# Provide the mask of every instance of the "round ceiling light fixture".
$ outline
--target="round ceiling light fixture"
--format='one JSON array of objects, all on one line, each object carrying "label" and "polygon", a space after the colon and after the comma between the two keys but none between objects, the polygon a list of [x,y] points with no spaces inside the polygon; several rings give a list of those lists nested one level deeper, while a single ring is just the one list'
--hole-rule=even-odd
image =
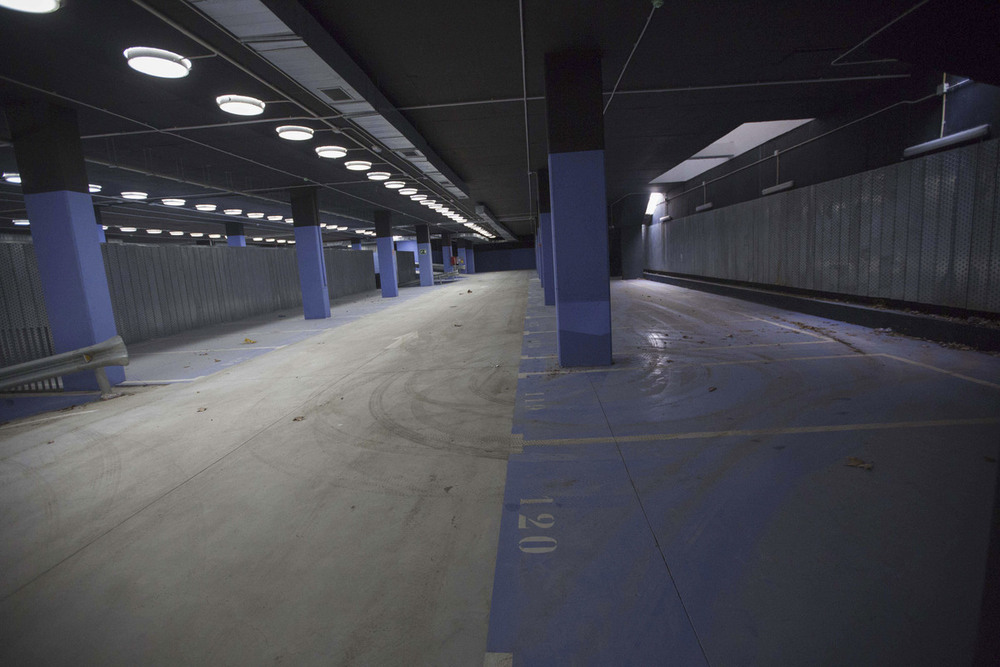
[{"label": "round ceiling light fixture", "polygon": [[254,219],[258,219],[263,218],[265,214],[261,212],[250,212],[246,214],[248,218]]},{"label": "round ceiling light fixture", "polygon": [[162,230],[160,229],[146,229],[147,234],[155,235],[162,234]]},{"label": "round ceiling light fixture", "polygon": [[394,180],[390,180],[392,181],[387,181],[382,184],[389,189],[400,189],[404,187],[406,182]]},{"label": "round ceiling light fixture", "polygon": [[216,102],[220,109],[231,114],[243,116],[250,116],[262,114],[266,106],[264,102],[253,97],[237,95],[223,95],[216,98]]},{"label": "round ceiling light fixture", "polygon": [[314,131],[311,127],[292,125],[285,125],[276,128],[276,132],[281,138],[292,141],[304,141],[312,139],[314,135]]},{"label": "round ceiling light fixture", "polygon": [[242,209],[234,208],[230,209],[226,209],[222,212],[226,215],[239,215],[242,213]]},{"label": "round ceiling light fixture", "polygon": [[343,164],[348,170],[357,171],[367,171],[371,169],[372,163],[368,161],[362,160],[350,160],[352,161],[347,161]]},{"label": "round ceiling light fixture", "polygon": [[121,197],[125,199],[136,200],[145,200],[148,196],[146,192],[132,191],[127,191],[125,192],[121,192]]},{"label": "round ceiling light fixture", "polygon": [[170,51],[149,47],[129,47],[123,53],[130,67],[144,74],[161,78],[182,78],[188,75],[192,66],[190,60]]},{"label": "round ceiling light fixture", "polygon": [[367,174],[367,178],[371,180],[378,181],[385,181],[389,179],[391,175],[389,172],[379,171],[372,171]]},{"label": "round ceiling light fixture", "polygon": [[340,146],[331,145],[327,146],[320,146],[315,148],[317,155],[322,158],[335,159],[343,158],[347,153],[347,149]]},{"label": "round ceiling light fixture", "polygon": [[420,194],[415,194],[410,196],[410,199],[414,201],[418,201],[418,202],[423,200],[426,199],[426,195]]},{"label": "round ceiling light fixture", "polygon": [[283,221],[289,224],[294,224],[294,218],[290,217],[286,218]]},{"label": "round ceiling light fixture", "polygon": [[267,220],[272,221],[282,221],[284,216],[279,214],[280,215],[269,215],[267,216]]},{"label": "round ceiling light fixture", "polygon": [[102,186],[97,184],[89,184],[88,187],[89,192],[93,194],[93,193],[97,193],[101,192],[102,188]]},{"label": "round ceiling light fixture", "polygon": [[436,201],[431,199],[424,199],[420,201],[420,205],[424,205],[429,207],[436,203]]},{"label": "round ceiling light fixture", "polygon": [[0,7],[28,13],[50,13],[59,9],[63,5],[63,0],[0,0]]},{"label": "round ceiling light fixture", "polygon": [[267,238],[266,237],[265,242],[272,243],[276,240],[273,238]]},{"label": "round ceiling light fixture", "polygon": [[215,211],[217,207],[215,204],[202,203],[197,205],[196,203],[195,208],[200,211]]},{"label": "round ceiling light fixture", "polygon": [[184,232],[175,230],[174,231],[170,231],[168,232],[170,236],[183,236]]},{"label": "round ceiling light fixture", "polygon": [[210,239],[218,239],[222,238],[222,235],[218,233],[212,233],[208,235]]},{"label": "round ceiling light fixture", "polygon": [[406,187],[398,190],[398,194],[406,196],[410,196],[417,193],[417,189],[413,187]]},{"label": "round ceiling light fixture", "polygon": [[252,237],[252,240],[255,242],[259,242],[263,241],[263,237]]},{"label": "round ceiling light fixture", "polygon": [[19,173],[11,172],[3,172],[2,178],[9,183],[16,184],[21,184],[22,180]]},{"label": "round ceiling light fixture", "polygon": [[27,219],[13,219],[12,223],[16,226],[29,226],[31,222]]},{"label": "round ceiling light fixture", "polygon": [[204,233],[198,232],[192,232],[191,231],[190,236],[194,238],[200,238],[204,236]]},{"label": "round ceiling light fixture", "polygon": [[121,232],[130,233],[137,231],[137,228],[133,227],[120,227],[119,229]]},{"label": "round ceiling light fixture", "polygon": [[184,206],[186,202],[184,199],[174,198],[167,198],[162,200],[162,204],[168,206]]}]

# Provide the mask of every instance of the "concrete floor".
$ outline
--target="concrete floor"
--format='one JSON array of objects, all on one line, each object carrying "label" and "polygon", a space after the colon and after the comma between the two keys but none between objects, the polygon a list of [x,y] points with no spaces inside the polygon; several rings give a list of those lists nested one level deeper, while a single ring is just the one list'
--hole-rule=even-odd
[{"label": "concrete floor", "polygon": [[[612,282],[615,366],[566,372],[555,366],[553,308],[544,306],[533,273],[471,275],[454,284],[410,290],[387,308],[372,308],[356,319],[196,378],[157,387],[132,387],[126,397],[0,426],[0,664],[234,664],[480,665],[571,664],[967,664],[976,629],[1000,434],[1000,359],[647,281]],[[175,343],[149,344],[157,374],[191,351]],[[225,349],[225,339],[206,335],[198,343],[208,349]],[[871,471],[846,465],[850,456],[874,465]]]}]

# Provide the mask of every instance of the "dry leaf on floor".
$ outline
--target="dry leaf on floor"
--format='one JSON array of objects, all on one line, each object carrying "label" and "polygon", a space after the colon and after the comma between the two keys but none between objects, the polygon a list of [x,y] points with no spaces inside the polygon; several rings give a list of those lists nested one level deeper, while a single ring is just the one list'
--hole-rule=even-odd
[{"label": "dry leaf on floor", "polygon": [[215,364],[216,363],[218,363],[222,360],[218,359],[214,359]]},{"label": "dry leaf on floor", "polygon": [[198,408],[197,412],[199,412],[199,413],[207,411],[207,408],[205,407],[200,407],[202,408]]},{"label": "dry leaf on floor", "polygon": [[455,323],[454,326],[456,327],[460,327],[463,325],[461,324]]},{"label": "dry leaf on floor", "polygon": [[257,342],[258,341],[249,338],[245,338],[243,342],[245,344],[253,344]]},{"label": "dry leaf on floor", "polygon": [[305,416],[303,416],[299,415],[301,416],[294,417],[292,421],[299,422],[304,420],[305,418]]},{"label": "dry leaf on floor", "polygon": [[848,457],[846,465],[850,467],[854,467],[866,470],[873,470],[873,462],[867,462],[857,457],[853,457]]}]

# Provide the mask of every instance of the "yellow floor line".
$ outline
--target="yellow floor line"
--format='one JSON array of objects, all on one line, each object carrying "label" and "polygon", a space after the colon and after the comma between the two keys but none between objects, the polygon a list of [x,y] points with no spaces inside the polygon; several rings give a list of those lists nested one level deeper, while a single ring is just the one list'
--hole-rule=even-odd
[{"label": "yellow floor line", "polygon": [[898,361],[938,372],[960,379],[996,389],[1000,389],[1000,384],[975,378],[920,362],[885,353],[877,353],[869,356],[878,356],[892,359]]}]

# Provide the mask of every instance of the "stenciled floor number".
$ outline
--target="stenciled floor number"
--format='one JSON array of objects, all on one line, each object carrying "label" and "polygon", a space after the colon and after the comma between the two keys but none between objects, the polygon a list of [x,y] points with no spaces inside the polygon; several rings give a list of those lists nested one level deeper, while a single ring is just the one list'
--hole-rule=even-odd
[{"label": "stenciled floor number", "polygon": [[[519,548],[523,553],[538,554],[553,552],[557,547],[557,539],[548,535],[531,535],[519,539]],[[539,513],[533,519],[522,513],[518,514],[518,529],[523,530],[547,530],[553,527],[555,523],[554,515],[547,513]],[[533,499],[520,499],[521,512],[525,512],[525,505],[550,504],[554,502],[552,498],[537,498]]]}]

